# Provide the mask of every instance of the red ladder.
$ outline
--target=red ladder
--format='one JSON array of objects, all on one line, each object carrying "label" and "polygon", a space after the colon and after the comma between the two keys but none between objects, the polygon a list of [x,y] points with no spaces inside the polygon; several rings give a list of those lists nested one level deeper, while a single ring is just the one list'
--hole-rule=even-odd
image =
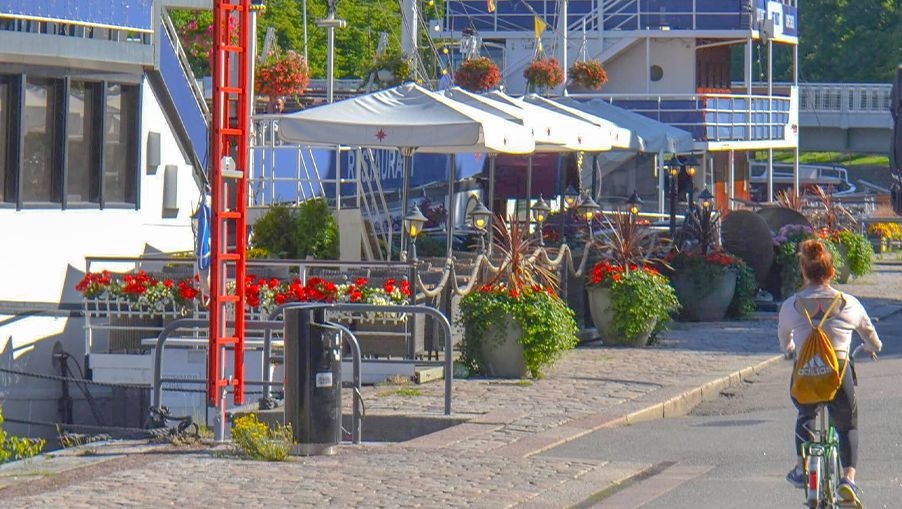
[{"label": "red ladder", "polygon": [[[247,182],[249,131],[248,107],[249,93],[249,71],[248,52],[251,23],[250,0],[214,0],[213,11],[214,18],[212,71],[213,95],[211,130],[211,249],[209,318],[210,322],[207,388],[208,406],[224,405],[224,391],[232,386],[235,405],[244,403],[244,368],[246,241]],[[229,377],[225,372],[227,346],[234,352],[233,373]],[[230,22],[230,18],[237,19],[237,41]]]}]

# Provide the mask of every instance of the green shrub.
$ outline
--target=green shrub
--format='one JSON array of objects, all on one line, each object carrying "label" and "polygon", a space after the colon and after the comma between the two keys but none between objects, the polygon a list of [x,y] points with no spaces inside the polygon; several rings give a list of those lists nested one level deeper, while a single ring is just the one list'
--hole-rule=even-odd
[{"label": "green shrub", "polygon": [[317,259],[337,259],[339,250],[338,241],[338,229],[331,210],[325,200],[321,199],[307,200],[296,208],[278,204],[273,205],[254,225],[251,246],[257,253],[267,252],[271,256],[278,258],[301,259],[311,256]]},{"label": "green shrub", "polygon": [[2,405],[0,405],[0,464],[32,457],[41,453],[46,443],[44,439],[34,439],[24,438],[8,435],[2,426],[4,419],[2,413]]},{"label": "green shrub", "polygon": [[315,259],[338,259],[339,255],[338,232],[337,225],[330,208],[324,199],[315,199],[306,201],[300,205],[298,215],[294,229],[297,245],[295,258],[302,259],[312,255]]},{"label": "green shrub", "polygon": [[232,440],[238,454],[249,459],[268,461],[283,461],[287,459],[294,444],[290,426],[279,426],[272,430],[264,423],[259,421],[254,413],[246,416],[236,418],[231,429]]},{"label": "green shrub", "polygon": [[294,233],[297,214],[296,210],[287,206],[279,204],[274,204],[269,209],[253,226],[252,247],[266,250],[272,255],[279,258],[294,258],[297,251],[297,241]]}]

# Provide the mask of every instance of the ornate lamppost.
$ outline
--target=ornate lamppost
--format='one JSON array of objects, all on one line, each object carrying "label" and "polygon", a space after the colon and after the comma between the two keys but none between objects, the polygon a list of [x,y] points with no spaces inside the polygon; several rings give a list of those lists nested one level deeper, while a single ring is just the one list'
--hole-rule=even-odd
[{"label": "ornate lamppost", "polygon": [[713,196],[706,186],[699,195],[698,197],[700,201],[703,211],[707,212],[713,205]]},{"label": "ornate lamppost", "polygon": [[481,254],[485,253],[485,236],[492,217],[492,212],[481,203],[477,197],[476,201],[476,205],[469,214],[472,227],[476,229],[479,235],[480,240],[479,249],[479,253]]},{"label": "ornate lamppost", "polygon": [[578,207],[578,211],[581,217],[582,217],[586,220],[589,232],[589,237],[591,243],[594,239],[594,237],[592,221],[595,217],[600,208],[600,207],[588,194],[585,199],[580,204]]},{"label": "ornate lamppost", "polygon": [[407,216],[404,217],[403,222],[403,226],[405,231],[409,237],[410,241],[409,250],[409,259],[414,262],[417,262],[416,247],[416,239],[428,219],[423,215],[418,206],[414,205]]},{"label": "ornate lamppost", "polygon": [[694,207],[693,193],[694,195],[694,181],[693,179],[698,167],[698,161],[695,157],[691,156],[685,160],[683,164],[683,168],[686,174],[689,178],[688,196],[687,198],[688,208],[691,209]]},{"label": "ornate lamppost", "polygon": [[627,201],[629,213],[631,214],[632,219],[635,219],[639,212],[641,208],[642,201],[635,190],[628,199]]},{"label": "ornate lamppost", "polygon": [[566,232],[567,230],[567,214],[578,202],[580,195],[578,191],[571,185],[568,185],[561,196],[561,235],[562,243],[566,244],[567,238]]},{"label": "ornate lamppost", "polygon": [[544,246],[544,240],[543,223],[547,218],[550,211],[550,207],[541,196],[538,201],[532,208],[532,213],[533,219],[536,223],[536,228],[539,246]]}]

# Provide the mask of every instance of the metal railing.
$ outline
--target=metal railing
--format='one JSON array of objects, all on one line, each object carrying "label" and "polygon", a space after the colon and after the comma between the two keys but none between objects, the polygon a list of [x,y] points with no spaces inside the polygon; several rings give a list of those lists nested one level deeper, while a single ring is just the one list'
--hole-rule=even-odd
[{"label": "metal railing", "polygon": [[98,39],[151,44],[153,33],[153,25],[152,15],[154,8],[151,0],[72,0],[52,2],[37,2],[30,0],[8,0],[0,13],[0,29],[23,32],[62,35],[91,39]]},{"label": "metal railing", "polygon": [[613,104],[644,115],[664,123],[690,132],[696,140],[717,141],[783,140],[786,129],[791,122],[792,98],[785,96],[710,93],[706,94],[637,95],[633,94],[569,94],[575,98],[601,98]]},{"label": "metal railing", "polygon": [[873,113],[888,114],[890,110],[892,89],[892,84],[838,83],[808,83],[799,86],[799,112],[826,113],[846,112],[851,113]]}]

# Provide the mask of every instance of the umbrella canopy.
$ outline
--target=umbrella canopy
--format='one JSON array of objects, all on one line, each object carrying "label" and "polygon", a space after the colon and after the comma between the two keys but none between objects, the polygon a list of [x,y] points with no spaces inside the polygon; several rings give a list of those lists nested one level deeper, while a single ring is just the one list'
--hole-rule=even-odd
[{"label": "umbrella canopy", "polygon": [[536,151],[541,152],[557,152],[567,145],[577,135],[568,132],[564,129],[545,129],[539,118],[529,116],[525,110],[519,106],[489,98],[483,95],[473,93],[458,87],[454,87],[441,91],[443,95],[453,100],[503,118],[526,126],[530,128],[535,139]]},{"label": "umbrella canopy", "polygon": [[381,148],[413,148],[416,152],[449,153],[486,151],[505,153],[531,153],[535,148],[530,128],[455,101],[410,83],[279,117],[279,137],[289,143],[339,145]]},{"label": "umbrella canopy", "polygon": [[551,100],[536,94],[530,94],[523,97],[523,100],[530,104],[542,107],[554,112],[596,125],[610,133],[611,143],[613,149],[625,149],[638,150],[638,148],[633,147],[634,141],[640,139],[631,129],[620,125],[610,120]]},{"label": "umbrella canopy", "polygon": [[499,91],[493,91],[485,94],[485,97],[501,103],[520,108],[536,131],[544,131],[547,136],[557,136],[557,131],[562,131],[566,144],[555,147],[543,147],[542,151],[549,151],[568,152],[575,151],[598,152],[611,150],[615,140],[612,132],[598,125],[567,115],[559,113],[508,95]]},{"label": "umbrella canopy", "polygon": [[641,141],[640,151],[655,153],[690,153],[693,149],[694,141],[690,133],[683,130],[655,120],[640,114],[615,106],[601,99],[593,99],[589,101],[580,101],[570,98],[560,98],[555,101],[570,108],[583,111],[609,120],[620,126],[630,129],[636,134]]}]

